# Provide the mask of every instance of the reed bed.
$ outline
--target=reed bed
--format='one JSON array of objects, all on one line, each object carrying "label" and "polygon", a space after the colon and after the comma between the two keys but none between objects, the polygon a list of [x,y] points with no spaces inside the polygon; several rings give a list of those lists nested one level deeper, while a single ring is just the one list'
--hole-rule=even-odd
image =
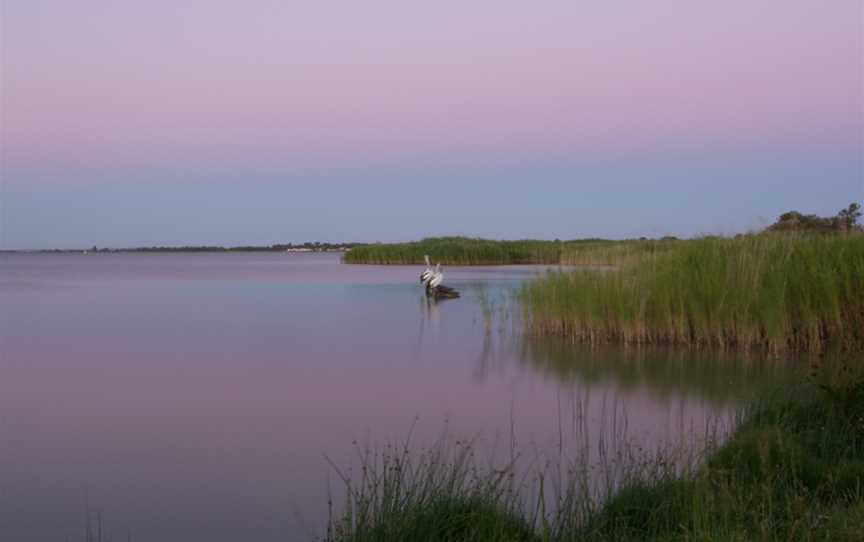
[{"label": "reed bed", "polygon": [[734,238],[706,238],[674,242],[674,246],[644,251],[613,271],[572,270],[551,272],[525,285],[520,293],[528,332],[538,335],[558,335],[586,343],[668,344],[726,349],[757,349],[777,353],[794,351],[819,353],[830,348],[864,351],[864,236],[762,234]]},{"label": "reed bed", "polygon": [[600,240],[576,243],[572,242],[566,243],[562,250],[560,262],[563,265],[594,266],[610,266],[617,267],[634,262],[645,256],[650,256],[673,249],[680,241],[668,239],[656,240],[639,240],[609,241]]},{"label": "reed bed", "polygon": [[[326,540],[334,542],[399,540],[436,541],[498,541],[739,540],[811,540],[858,541],[864,537],[864,382],[860,364],[820,367],[807,382],[771,394],[739,413],[739,427],[723,444],[711,440],[699,462],[673,468],[676,459],[660,454],[642,458],[625,446],[589,472],[584,463],[572,463],[563,473],[545,464],[535,472],[531,497],[527,500],[517,497],[523,482],[516,477],[512,462],[499,469],[478,463],[469,444],[434,449],[417,456],[406,448],[383,454],[366,455],[360,479],[339,473],[347,488],[344,511],[332,515]],[[608,492],[599,494],[586,480],[605,476]],[[630,464],[624,477],[608,476],[608,470]]]},{"label": "reed bed", "polygon": [[559,264],[562,243],[554,241],[528,240],[500,241],[476,238],[458,237],[426,238],[417,242],[363,245],[354,248],[343,255],[343,262],[358,264],[402,264],[419,265],[424,264],[424,255],[428,254],[435,263],[440,262],[446,265],[493,265],[516,264]]},{"label": "reed bed", "polygon": [[640,256],[665,251],[675,246],[676,240],[608,240],[604,239],[544,240],[495,240],[461,237],[424,238],[417,242],[363,245],[355,247],[343,256],[343,263],[370,264],[424,265],[424,255],[428,254],[436,262],[448,265],[487,265],[532,264],[600,266],[618,266],[632,261]]}]

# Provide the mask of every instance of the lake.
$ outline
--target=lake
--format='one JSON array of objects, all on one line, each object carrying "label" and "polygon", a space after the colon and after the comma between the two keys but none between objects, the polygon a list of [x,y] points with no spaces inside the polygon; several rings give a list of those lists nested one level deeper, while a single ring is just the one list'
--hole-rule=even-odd
[{"label": "lake", "polygon": [[428,446],[444,433],[473,440],[488,454],[513,443],[531,453],[579,446],[583,433],[570,428],[577,408],[583,424],[596,433],[607,431],[610,419],[625,419],[628,437],[648,448],[691,438],[716,420],[724,420],[756,390],[782,379],[788,371],[771,361],[660,350],[592,349],[521,336],[512,291],[544,268],[530,266],[447,268],[444,283],[462,291],[462,299],[428,303],[417,280],[422,267],[342,265],[337,254],[216,253],[164,254],[3,254],[0,261],[0,539],[20,541],[82,540],[87,517],[99,515],[115,540],[174,541],[307,540],[324,532],[329,485],[338,485],[325,456],[339,466],[356,462],[357,449],[411,438],[418,447]]}]

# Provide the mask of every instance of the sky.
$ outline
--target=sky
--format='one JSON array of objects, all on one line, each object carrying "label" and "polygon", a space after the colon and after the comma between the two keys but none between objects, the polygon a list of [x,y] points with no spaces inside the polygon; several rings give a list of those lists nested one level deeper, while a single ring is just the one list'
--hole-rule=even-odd
[{"label": "sky", "polygon": [[560,238],[730,234],[762,228],[788,209],[827,215],[864,198],[864,8],[862,0],[592,1],[441,0],[424,4],[403,1],[149,0],[0,0],[0,248],[59,248],[205,244],[231,245],[313,241],[394,241],[455,234],[496,238]]}]

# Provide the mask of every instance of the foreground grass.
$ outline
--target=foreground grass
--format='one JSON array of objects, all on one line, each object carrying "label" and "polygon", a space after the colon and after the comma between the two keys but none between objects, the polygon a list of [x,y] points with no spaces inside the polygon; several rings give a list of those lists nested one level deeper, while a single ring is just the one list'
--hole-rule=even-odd
[{"label": "foreground grass", "polygon": [[613,271],[597,272],[585,269],[551,273],[526,285],[520,294],[529,331],[539,335],[561,335],[577,341],[593,343],[670,344],[691,346],[767,350],[773,352],[796,351],[819,352],[831,347],[849,350],[864,350],[864,236],[753,235],[734,239],[710,238],[674,242],[672,246],[628,256],[628,263]]},{"label": "foreground grass", "polygon": [[861,540],[864,535],[864,379],[850,377],[846,368],[826,379],[822,376],[782,398],[777,397],[754,406],[732,438],[709,457],[705,466],[693,474],[679,478],[643,481],[622,490],[580,529],[573,539],[588,540],[630,539],[669,540]]},{"label": "foreground grass", "polygon": [[400,447],[388,447],[379,452],[362,451],[359,481],[333,467],[345,485],[346,502],[342,516],[333,516],[331,503],[331,520],[326,540],[339,541],[424,540],[532,540],[533,532],[529,524],[521,517],[518,496],[510,488],[512,470],[504,469],[498,474],[483,474],[474,459],[473,449],[469,444],[442,440],[431,449],[414,456],[407,443]]},{"label": "foreground grass", "polygon": [[[363,465],[363,476],[356,484],[348,477],[343,477],[348,487],[345,514],[333,517],[327,539],[337,541],[415,540],[419,541],[542,540],[835,540],[864,540],[864,378],[848,366],[838,369],[821,369],[813,379],[792,392],[760,402],[744,413],[741,425],[726,443],[711,452],[701,466],[677,473],[660,457],[642,463],[609,498],[598,500],[585,481],[584,466],[568,470],[569,481],[562,490],[549,491],[540,472],[540,494],[529,507],[517,497],[512,468],[480,472],[467,445],[452,453],[437,449],[413,459],[407,449],[375,456]],[[547,508],[547,493],[553,493]]]}]

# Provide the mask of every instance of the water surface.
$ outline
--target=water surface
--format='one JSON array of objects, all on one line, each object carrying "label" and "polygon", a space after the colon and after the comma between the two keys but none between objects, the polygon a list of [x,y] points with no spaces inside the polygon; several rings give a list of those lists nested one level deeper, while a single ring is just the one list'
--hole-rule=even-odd
[{"label": "water surface", "polygon": [[164,541],[303,540],[324,531],[329,471],[323,455],[340,464],[351,464],[355,442],[377,444],[404,438],[411,428],[418,447],[434,441],[443,431],[475,438],[490,450],[503,440],[533,451],[578,444],[562,422],[577,404],[587,424],[601,431],[610,410],[626,414],[629,434],[647,445],[683,438],[715,417],[726,415],[753,391],[784,372],[773,365],[750,360],[690,354],[579,348],[555,341],[524,340],[519,334],[508,292],[542,269],[528,266],[447,269],[445,283],[462,290],[464,298],[430,305],[422,295],[417,278],[421,268],[341,265],[337,254],[147,254],[0,255],[0,539],[22,541],[81,539],[88,510],[100,513],[115,539]]}]

